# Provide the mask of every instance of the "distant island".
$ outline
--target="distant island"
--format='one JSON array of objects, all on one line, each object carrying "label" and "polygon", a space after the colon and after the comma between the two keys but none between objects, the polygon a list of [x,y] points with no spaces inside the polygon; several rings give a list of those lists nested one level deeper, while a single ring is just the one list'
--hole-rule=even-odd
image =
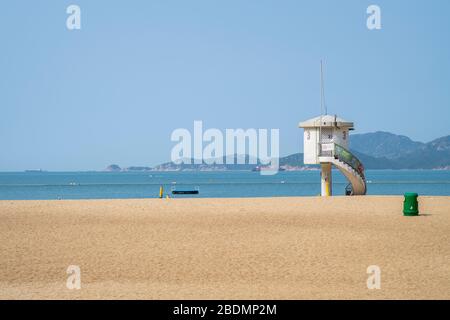
[{"label": "distant island", "polygon": [[[350,142],[350,150],[363,162],[366,169],[425,169],[450,170],[450,135],[439,138],[427,143],[418,142],[412,140],[406,136],[393,134],[388,132],[379,131],[374,133],[358,134],[351,135]],[[257,171],[261,166],[259,159],[256,164],[250,164],[246,155],[246,164],[208,164],[204,163],[200,164],[175,164],[171,162],[164,163],[153,167],[139,166],[135,166],[123,168],[116,164],[109,165],[105,170],[111,172],[142,171],[221,171],[234,170]],[[303,165],[303,153],[297,153],[280,158],[280,169],[286,171],[316,170],[319,168],[315,166]]]},{"label": "distant island", "polygon": [[115,164],[112,164],[108,166],[104,171],[112,172],[131,171],[153,171],[153,168],[149,167],[143,167],[135,166],[124,168],[122,169],[119,165]]}]

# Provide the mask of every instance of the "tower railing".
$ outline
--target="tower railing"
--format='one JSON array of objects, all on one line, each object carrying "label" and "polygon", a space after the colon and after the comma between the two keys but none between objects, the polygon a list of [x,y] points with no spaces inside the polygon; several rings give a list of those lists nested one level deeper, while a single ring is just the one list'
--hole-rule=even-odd
[{"label": "tower railing", "polygon": [[363,163],[354,155],[348,150],[341,146],[337,144],[332,142],[326,143],[319,143],[319,156],[326,157],[333,157],[340,160],[348,165],[361,175],[362,178],[365,179]]},{"label": "tower railing", "polygon": [[334,153],[335,158],[336,158],[345,163],[351,167],[357,172],[360,174],[363,179],[365,179],[364,170],[364,168],[362,162],[354,155],[349,151],[343,147],[337,144],[335,144]]}]

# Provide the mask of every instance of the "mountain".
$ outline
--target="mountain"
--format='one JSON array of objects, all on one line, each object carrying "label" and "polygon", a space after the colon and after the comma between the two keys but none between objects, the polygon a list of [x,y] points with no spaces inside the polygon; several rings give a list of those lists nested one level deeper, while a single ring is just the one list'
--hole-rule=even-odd
[{"label": "mountain", "polygon": [[404,164],[403,168],[412,169],[425,169],[446,168],[450,167],[450,135],[445,137],[439,138],[430,142],[425,144],[423,147],[416,150],[399,156],[396,161]]},{"label": "mountain", "polygon": [[361,153],[374,157],[379,158],[395,159],[405,154],[419,150],[425,146],[425,144],[421,142],[416,142],[405,136],[393,134],[388,132],[378,131],[378,132],[362,134],[354,134],[350,136],[350,149],[358,151]]},{"label": "mountain", "polygon": [[304,166],[303,157],[303,153],[298,153],[290,155],[280,158],[279,166]]},{"label": "mountain", "polygon": [[121,167],[115,164],[112,164],[108,166],[104,171],[114,172],[118,172],[122,170],[123,169],[119,168]]},{"label": "mountain", "polygon": [[363,164],[366,169],[401,169],[401,167],[395,160],[389,159],[385,157],[379,157],[379,158],[368,155],[355,150],[351,150],[351,151]]},{"label": "mountain", "polygon": [[[365,168],[372,169],[399,169],[398,165],[396,162],[386,158],[377,158],[352,150],[352,153],[364,164]],[[297,153],[284,157],[280,158],[280,167],[304,167],[303,158],[303,153]],[[316,167],[312,165],[308,165],[307,168]]]},{"label": "mountain", "polygon": [[434,140],[430,142],[427,144],[435,150],[438,151],[449,151],[450,149],[450,135],[448,136],[442,137]]},{"label": "mountain", "polygon": [[[350,135],[350,148],[355,154],[364,164],[366,168],[371,168],[375,169],[379,167],[393,169],[426,169],[445,168],[450,166],[450,135],[439,138],[427,143],[417,142],[405,136],[380,131],[373,133]],[[376,159],[375,164],[369,157],[365,162],[364,159],[367,155]]]},{"label": "mountain", "polygon": [[[233,164],[226,164],[226,156],[222,157],[220,162],[223,164],[218,164],[218,159],[212,159],[208,162],[213,164],[206,163],[203,160],[201,164],[195,164],[193,159],[184,159],[183,163],[178,165],[172,162],[163,163],[153,168],[153,170],[158,171],[214,171],[237,170],[243,170],[247,171],[252,170],[256,167],[261,165],[261,162],[257,159],[252,158],[251,161],[249,155],[241,155],[243,156],[233,155]],[[245,164],[237,164],[238,156]]]},{"label": "mountain", "polygon": [[[439,138],[427,143],[417,142],[412,140],[406,136],[398,135],[387,132],[378,131],[378,132],[362,134],[355,134],[350,136],[350,150],[363,164],[366,169],[450,169],[450,135]],[[244,156],[245,164],[226,164],[225,157],[222,158],[222,164],[208,164],[204,162],[201,164],[188,164],[184,163],[179,165],[169,162],[161,164],[152,168],[148,167],[130,167],[121,169],[118,165],[111,165],[104,170],[109,171],[214,171],[237,170],[253,170],[262,163],[257,159],[252,160],[257,164],[250,164],[250,157],[248,155]],[[279,163],[280,167],[285,170],[305,170],[317,168],[317,166],[305,166],[303,162],[303,153],[298,153],[279,158]],[[234,163],[237,163],[237,155],[234,155]],[[190,159],[192,163],[194,159]]]}]

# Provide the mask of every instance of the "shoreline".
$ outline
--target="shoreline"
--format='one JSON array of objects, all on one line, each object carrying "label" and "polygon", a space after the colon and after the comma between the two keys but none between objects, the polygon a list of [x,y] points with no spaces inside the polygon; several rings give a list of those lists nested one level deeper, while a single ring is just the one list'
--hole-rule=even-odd
[{"label": "shoreline", "polygon": [[[47,199],[0,199],[0,206],[2,202],[12,202],[16,203],[25,202],[57,202],[55,203],[64,202],[75,202],[96,201],[100,202],[107,201],[144,201],[148,200],[153,201],[167,201],[171,200],[180,201],[215,200],[219,201],[226,200],[255,200],[276,199],[321,199],[334,198],[338,199],[363,198],[403,198],[403,195],[398,195],[394,194],[390,195],[368,195],[356,196],[334,195],[327,197],[322,197],[319,195],[289,196],[277,196],[269,197],[265,196],[255,197],[207,197],[178,195],[174,197],[170,194],[170,198],[160,198],[157,196],[144,198],[81,198],[83,199],[75,198]],[[450,198],[450,196],[444,195],[419,195],[419,199],[430,198]]]}]

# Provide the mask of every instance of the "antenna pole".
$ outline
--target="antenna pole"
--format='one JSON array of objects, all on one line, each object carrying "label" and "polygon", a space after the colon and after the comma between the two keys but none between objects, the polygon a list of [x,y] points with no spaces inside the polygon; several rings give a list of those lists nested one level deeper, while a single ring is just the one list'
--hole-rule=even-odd
[{"label": "antenna pole", "polygon": [[320,62],[320,102],[321,114],[324,114],[323,105],[323,68],[322,59]]},{"label": "antenna pole", "polygon": [[320,64],[321,80],[321,89],[320,108],[320,112],[319,134],[318,145],[319,155],[323,154],[322,153],[322,115],[324,114],[323,109],[323,96],[322,91],[323,86],[322,65],[322,60],[320,60]]},{"label": "antenna pole", "polygon": [[320,64],[321,78],[321,110],[322,114],[327,114],[327,107],[325,101],[324,87],[323,70],[323,64],[322,59]]}]

